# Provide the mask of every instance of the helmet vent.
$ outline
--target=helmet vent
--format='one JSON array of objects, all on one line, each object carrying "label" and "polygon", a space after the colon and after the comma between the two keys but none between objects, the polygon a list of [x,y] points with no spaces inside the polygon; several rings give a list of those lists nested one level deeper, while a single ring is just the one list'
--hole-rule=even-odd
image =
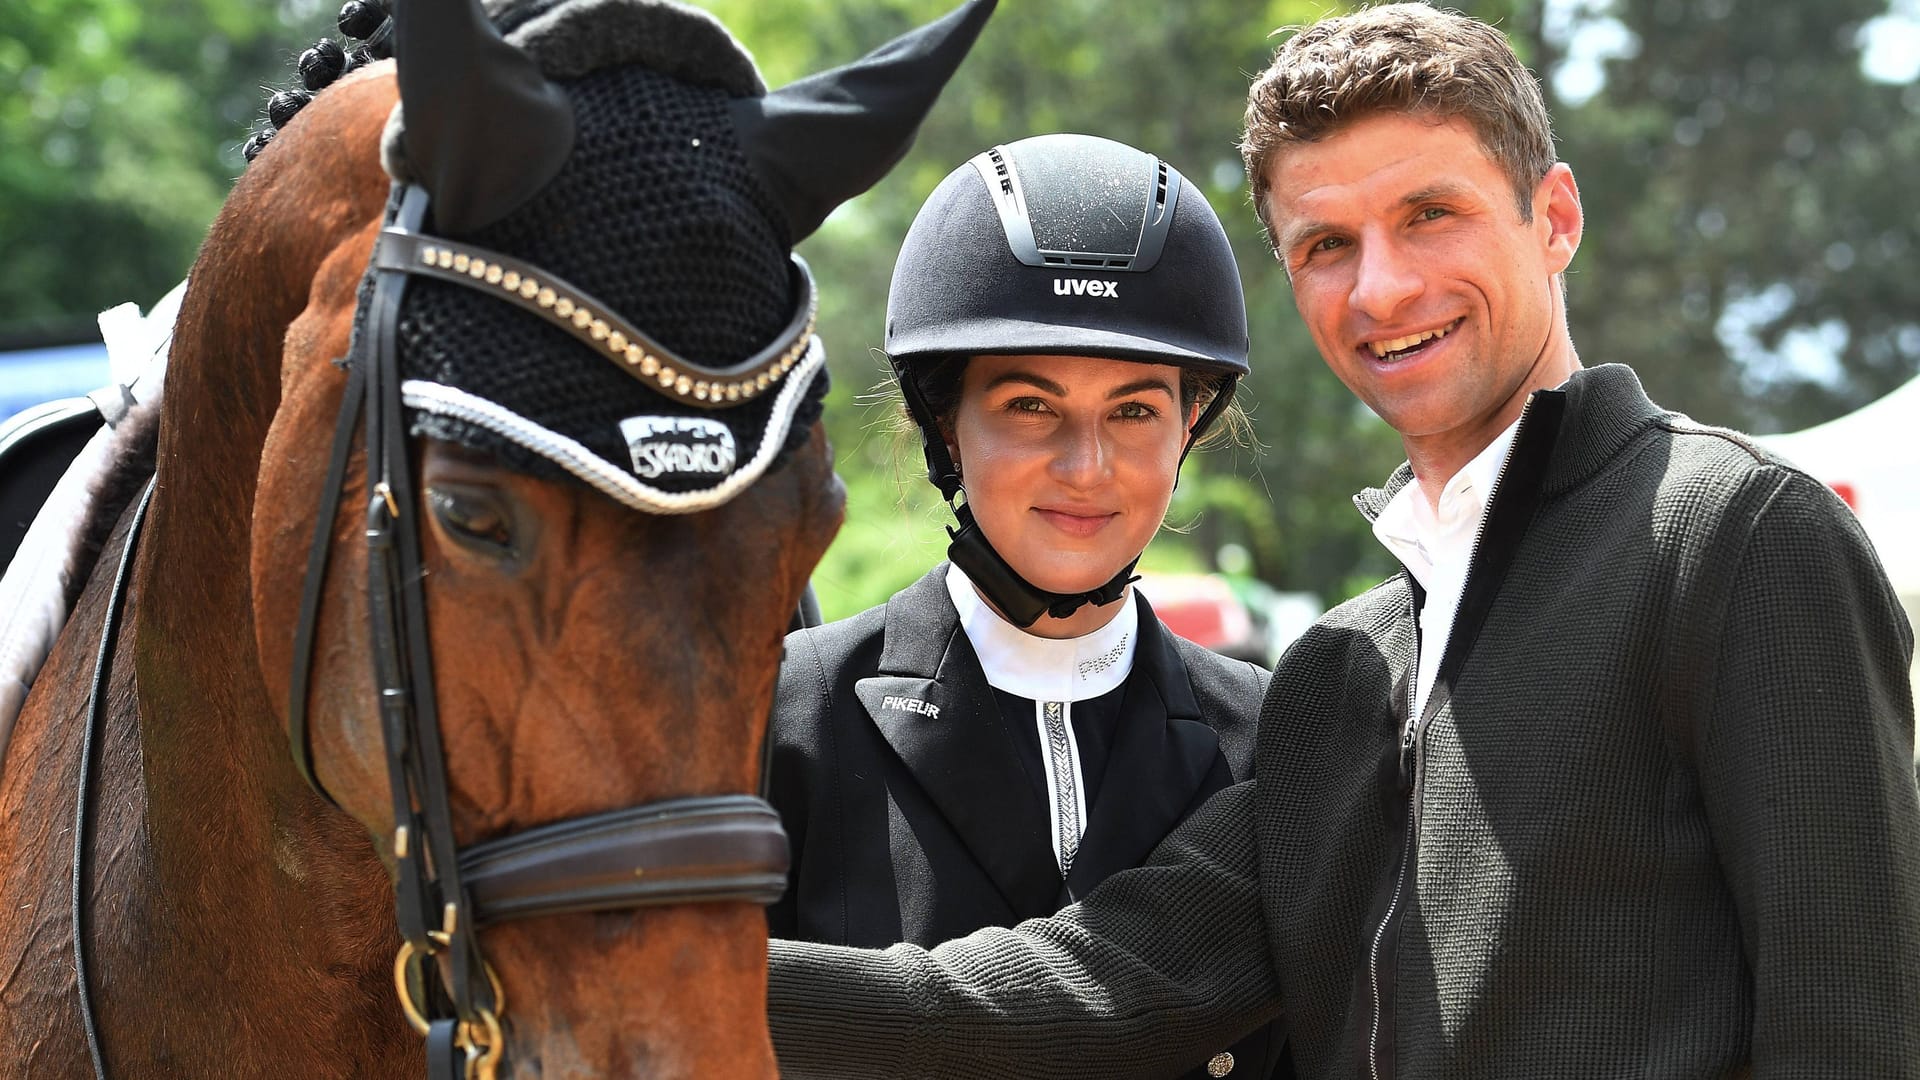
[{"label": "helmet vent", "polygon": [[1009,167],[1004,157],[997,146],[986,152],[999,183],[999,192],[1002,197],[1010,198],[1013,194],[1013,183]]},{"label": "helmet vent", "polygon": [[[1146,272],[1158,261],[1175,213],[1182,181],[1179,172],[1157,157],[1111,141],[1088,136],[1066,135],[1039,137],[981,151],[970,163],[986,186],[1008,246],[1018,262],[1027,266],[1093,272]],[[1060,145],[1036,145],[1060,139]]]},{"label": "helmet vent", "polygon": [[1123,257],[1089,257],[1069,256],[1045,251],[1041,253],[1044,262],[1049,265],[1057,265],[1092,268],[1127,268],[1131,266],[1133,259]]}]

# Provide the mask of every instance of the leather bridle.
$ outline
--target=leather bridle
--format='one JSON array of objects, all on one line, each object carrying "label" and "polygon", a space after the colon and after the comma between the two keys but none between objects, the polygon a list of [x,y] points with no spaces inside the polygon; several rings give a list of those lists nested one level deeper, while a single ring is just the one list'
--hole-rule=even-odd
[{"label": "leather bridle", "polygon": [[[812,338],[815,297],[811,277],[796,257],[799,308],[785,332],[758,355],[727,369],[710,369],[684,360],[612,315],[612,309],[558,278],[490,251],[424,236],[419,230],[428,204],[424,188],[398,187],[372,264],[373,286],[346,363],[348,374],[309,554],[295,638],[288,716],[291,751],[301,776],[331,803],[313,768],[307,707],[315,632],[333,532],[356,433],[364,429],[370,640],[395,827],[392,839],[401,948],[395,964],[396,990],[408,1022],[426,1038],[429,1080],[493,1080],[505,1047],[501,985],[480,951],[476,930],[488,923],[553,914],[715,901],[774,903],[785,890],[789,853],[778,815],[760,796],[737,795],[679,798],[553,823],[460,849],[455,843],[432,673],[413,485],[394,336],[399,305],[409,274],[421,273],[495,292],[510,267],[516,278],[542,281],[572,299],[572,311],[559,313],[539,290],[522,306],[599,346],[609,337],[572,317],[580,309],[606,313],[656,370],[678,375],[656,380],[659,391],[684,403],[719,409],[781,381]],[[81,752],[71,884],[75,971],[83,1031],[97,1080],[108,1076],[89,991],[86,921],[91,773],[133,557],[154,489],[151,480],[132,516],[120,555],[94,670]],[[762,794],[768,755],[762,743]],[[707,387],[742,388],[738,396]]]},{"label": "leather bridle", "polygon": [[[715,901],[775,902],[786,886],[789,849],[777,813],[761,798],[745,794],[675,799],[549,824],[460,849],[455,841],[432,672],[414,487],[400,387],[395,323],[408,276],[425,273],[502,297],[502,270],[555,289],[572,310],[558,314],[543,291],[521,306],[602,347],[608,335],[571,316],[586,309],[612,319],[612,309],[548,273],[482,249],[425,236],[419,231],[428,205],[425,189],[399,185],[372,264],[373,285],[350,347],[349,372],[310,552],[296,634],[288,716],[291,749],[300,773],[332,802],[313,769],[307,708],[314,638],[332,533],[356,429],[364,429],[370,640],[395,827],[392,840],[401,946],[395,972],[397,990],[410,1023],[426,1037],[431,1080],[491,1079],[504,1048],[500,985],[482,955],[476,931],[489,922],[567,912]],[[736,367],[716,371],[686,362],[621,322],[618,331],[662,367],[706,377],[701,388],[779,381],[812,336],[812,283],[798,260],[802,313],[775,344]],[[659,392],[700,407],[724,407],[720,392],[693,402],[686,378],[681,386],[662,379]]]}]

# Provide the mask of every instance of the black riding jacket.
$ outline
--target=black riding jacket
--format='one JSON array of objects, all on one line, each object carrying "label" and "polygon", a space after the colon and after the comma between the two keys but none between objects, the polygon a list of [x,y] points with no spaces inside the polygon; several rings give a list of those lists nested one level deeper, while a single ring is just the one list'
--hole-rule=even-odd
[{"label": "black riding jacket", "polygon": [[[1047,812],[1019,758],[1019,732],[1008,724],[953,605],[943,564],[881,606],[839,622],[790,634],[773,716],[771,796],[790,837],[792,864],[788,893],[768,914],[774,937],[873,947],[905,941],[928,946],[981,929],[1053,914],[1116,871],[1139,865],[1169,831],[1219,790],[1251,775],[1252,742],[1267,671],[1214,653],[1168,632],[1136,591],[1139,628],[1132,669],[1119,691],[1119,716],[1072,869],[1062,878],[1047,833]],[[1266,1027],[1230,1047],[1233,1077],[1267,1077],[1281,1066],[1282,1037]],[[1188,1075],[1209,1076],[1204,1061]]]}]

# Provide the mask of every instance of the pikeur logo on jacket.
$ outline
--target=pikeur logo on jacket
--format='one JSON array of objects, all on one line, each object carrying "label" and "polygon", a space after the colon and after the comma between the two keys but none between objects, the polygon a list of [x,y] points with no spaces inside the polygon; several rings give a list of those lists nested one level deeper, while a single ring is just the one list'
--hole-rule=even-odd
[{"label": "pikeur logo on jacket", "polygon": [[920,698],[891,695],[883,696],[881,708],[888,710],[898,710],[916,713],[931,718],[938,718],[940,711],[939,707]]}]

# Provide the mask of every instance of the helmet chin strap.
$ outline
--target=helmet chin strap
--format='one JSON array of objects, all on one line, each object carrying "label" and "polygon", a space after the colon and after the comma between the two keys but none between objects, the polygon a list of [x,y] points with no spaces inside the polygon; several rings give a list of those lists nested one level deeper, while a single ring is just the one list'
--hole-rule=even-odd
[{"label": "helmet chin strap", "polygon": [[951,540],[947,558],[964,572],[975,587],[1003,617],[1019,629],[1028,629],[1043,613],[1058,619],[1068,617],[1084,605],[1102,606],[1122,599],[1130,583],[1138,578],[1131,573],[1138,561],[1138,555],[1107,582],[1093,591],[1066,595],[1039,589],[1019,575],[992,546],[978,526],[969,506],[963,503],[952,508],[961,528],[947,528]]},{"label": "helmet chin strap", "polygon": [[[963,483],[916,380],[906,369],[895,372],[911,415],[921,429],[929,479],[947,502],[961,527],[947,529],[950,540],[948,559],[963,571],[986,600],[1011,624],[1025,631],[1044,614],[1062,620],[1086,605],[1103,606],[1121,600],[1130,584],[1139,578],[1133,572],[1140,558],[1139,553],[1106,583],[1088,592],[1065,594],[1040,589],[1021,576],[993,546],[979,527],[968,503],[955,504],[954,499],[964,491]],[[1230,381],[1206,408],[1190,430],[1181,458],[1182,463],[1199,437],[1231,400],[1233,386]]]}]

